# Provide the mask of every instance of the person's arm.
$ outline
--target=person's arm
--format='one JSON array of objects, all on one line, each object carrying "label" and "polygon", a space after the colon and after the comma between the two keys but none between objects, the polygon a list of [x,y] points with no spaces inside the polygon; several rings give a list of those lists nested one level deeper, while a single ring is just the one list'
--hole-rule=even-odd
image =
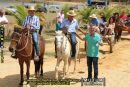
[{"label": "person's arm", "polygon": [[101,46],[103,46],[103,44],[102,40],[97,43]]},{"label": "person's arm", "polygon": [[85,39],[80,37],[76,32],[76,35],[80,40],[85,41]]},{"label": "person's arm", "polygon": [[83,31],[84,30],[78,29],[78,31],[79,31],[85,35],[88,33]]},{"label": "person's arm", "polygon": [[79,28],[78,22],[76,22],[76,29],[85,35],[88,33],[86,32],[85,32]]},{"label": "person's arm", "polygon": [[103,46],[103,42],[101,36],[99,36],[99,39],[97,43],[101,46]]}]

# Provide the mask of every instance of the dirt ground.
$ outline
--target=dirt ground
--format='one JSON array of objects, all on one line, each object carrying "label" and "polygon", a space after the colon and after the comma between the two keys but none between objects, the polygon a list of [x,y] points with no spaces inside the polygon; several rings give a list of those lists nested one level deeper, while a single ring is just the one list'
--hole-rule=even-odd
[{"label": "dirt ground", "polygon": [[[100,49],[104,51],[103,53],[100,54],[99,65],[99,78],[106,78],[106,86],[104,87],[129,87],[130,83],[129,81],[130,79],[130,68],[129,70],[130,64],[130,45],[130,41],[126,40],[123,40],[116,44],[114,48],[114,52],[110,54],[108,49],[108,45],[105,44],[104,46],[100,48]],[[13,59],[9,56],[12,54],[8,51],[9,43],[10,42],[6,42],[5,45],[5,53],[4,51],[5,62],[1,64],[0,62],[0,87],[18,87],[19,77],[19,65],[17,60]],[[43,77],[46,78],[54,79],[54,72],[56,63],[56,59],[54,57],[54,45],[53,41],[54,39],[53,37],[51,42],[46,41],[46,53],[44,59],[44,73]],[[76,73],[72,74],[73,68],[73,62],[70,69],[70,74],[66,76],[68,77],[66,78],[70,78],[81,79],[81,77],[86,78],[87,78],[87,67],[86,63],[85,52],[83,52],[83,42],[81,42],[80,51],[80,55],[81,61],[77,60],[77,68]],[[37,86],[31,85],[31,87],[81,87],[81,83],[79,82],[77,83],[75,83],[68,86],[69,85],[64,86],[48,85],[50,86],[44,85],[46,86],[41,85]],[[32,77],[34,73],[34,65],[32,60],[31,65],[30,73]],[[60,66],[60,72],[62,72],[63,62],[62,62]],[[26,66],[24,69],[24,73],[26,73]],[[26,87],[26,83],[24,83],[24,87]],[[100,87],[98,86],[93,86],[96,87]],[[102,54],[104,53],[105,51],[105,54]]]}]

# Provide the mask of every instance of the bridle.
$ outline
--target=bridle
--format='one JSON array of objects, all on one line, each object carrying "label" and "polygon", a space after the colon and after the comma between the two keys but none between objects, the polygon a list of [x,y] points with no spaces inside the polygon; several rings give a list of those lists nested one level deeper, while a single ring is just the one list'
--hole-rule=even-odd
[{"label": "bridle", "polygon": [[[22,51],[26,48],[29,42],[29,38],[28,38],[30,34],[28,34],[27,39],[25,46],[19,49],[15,49],[16,52],[19,52],[19,54],[25,57],[31,56],[32,50],[32,45],[31,46],[31,51],[29,55],[25,55],[20,53]],[[13,32],[16,34],[21,37],[17,40],[15,39],[11,39],[11,41],[13,41],[17,42],[18,45],[21,41],[22,35],[23,34],[16,33],[18,32]],[[31,44],[32,44],[32,40],[31,41],[30,45]]]},{"label": "bridle", "polygon": [[[62,51],[63,44],[65,37],[64,35],[63,38],[61,41],[57,41],[56,39],[56,43],[58,42],[62,43],[61,44],[60,50],[61,48],[60,53],[63,54],[63,50],[64,52],[66,50],[67,46],[67,40],[66,38],[65,46],[64,50],[63,49]],[[56,44],[56,45],[57,45],[58,44]]]}]

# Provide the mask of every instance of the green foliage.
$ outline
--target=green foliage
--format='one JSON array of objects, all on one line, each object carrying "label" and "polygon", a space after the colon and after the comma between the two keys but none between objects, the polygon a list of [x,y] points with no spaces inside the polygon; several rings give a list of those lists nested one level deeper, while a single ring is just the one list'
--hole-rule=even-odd
[{"label": "green foliage", "polygon": [[94,13],[96,13],[96,9],[90,8],[84,8],[84,9],[79,12],[79,13],[82,17],[83,22],[88,23],[89,19],[89,16]]},{"label": "green foliage", "polygon": [[105,14],[103,15],[105,15],[107,20],[109,20],[109,18],[113,15],[114,9],[114,8],[107,7],[107,8],[101,10],[100,12]]},{"label": "green foliage", "polygon": [[64,9],[64,13],[66,19],[67,17],[67,12],[68,12],[70,8],[68,4],[65,4],[62,9],[63,11]]},{"label": "green foliage", "polygon": [[24,6],[20,5],[19,6],[15,6],[15,7],[17,10],[17,12],[15,13],[11,12],[11,13],[15,18],[17,22],[18,25],[22,26],[23,22],[25,18],[28,14],[27,15],[27,10]]}]

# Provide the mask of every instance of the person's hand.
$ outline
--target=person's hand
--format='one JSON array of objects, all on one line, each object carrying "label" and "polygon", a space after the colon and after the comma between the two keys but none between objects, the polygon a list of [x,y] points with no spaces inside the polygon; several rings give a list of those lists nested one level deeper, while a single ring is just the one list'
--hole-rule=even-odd
[{"label": "person's hand", "polygon": [[36,30],[34,29],[29,30],[32,32],[36,32]]},{"label": "person's hand", "polygon": [[29,30],[32,26],[32,24],[28,24],[27,27]]}]

